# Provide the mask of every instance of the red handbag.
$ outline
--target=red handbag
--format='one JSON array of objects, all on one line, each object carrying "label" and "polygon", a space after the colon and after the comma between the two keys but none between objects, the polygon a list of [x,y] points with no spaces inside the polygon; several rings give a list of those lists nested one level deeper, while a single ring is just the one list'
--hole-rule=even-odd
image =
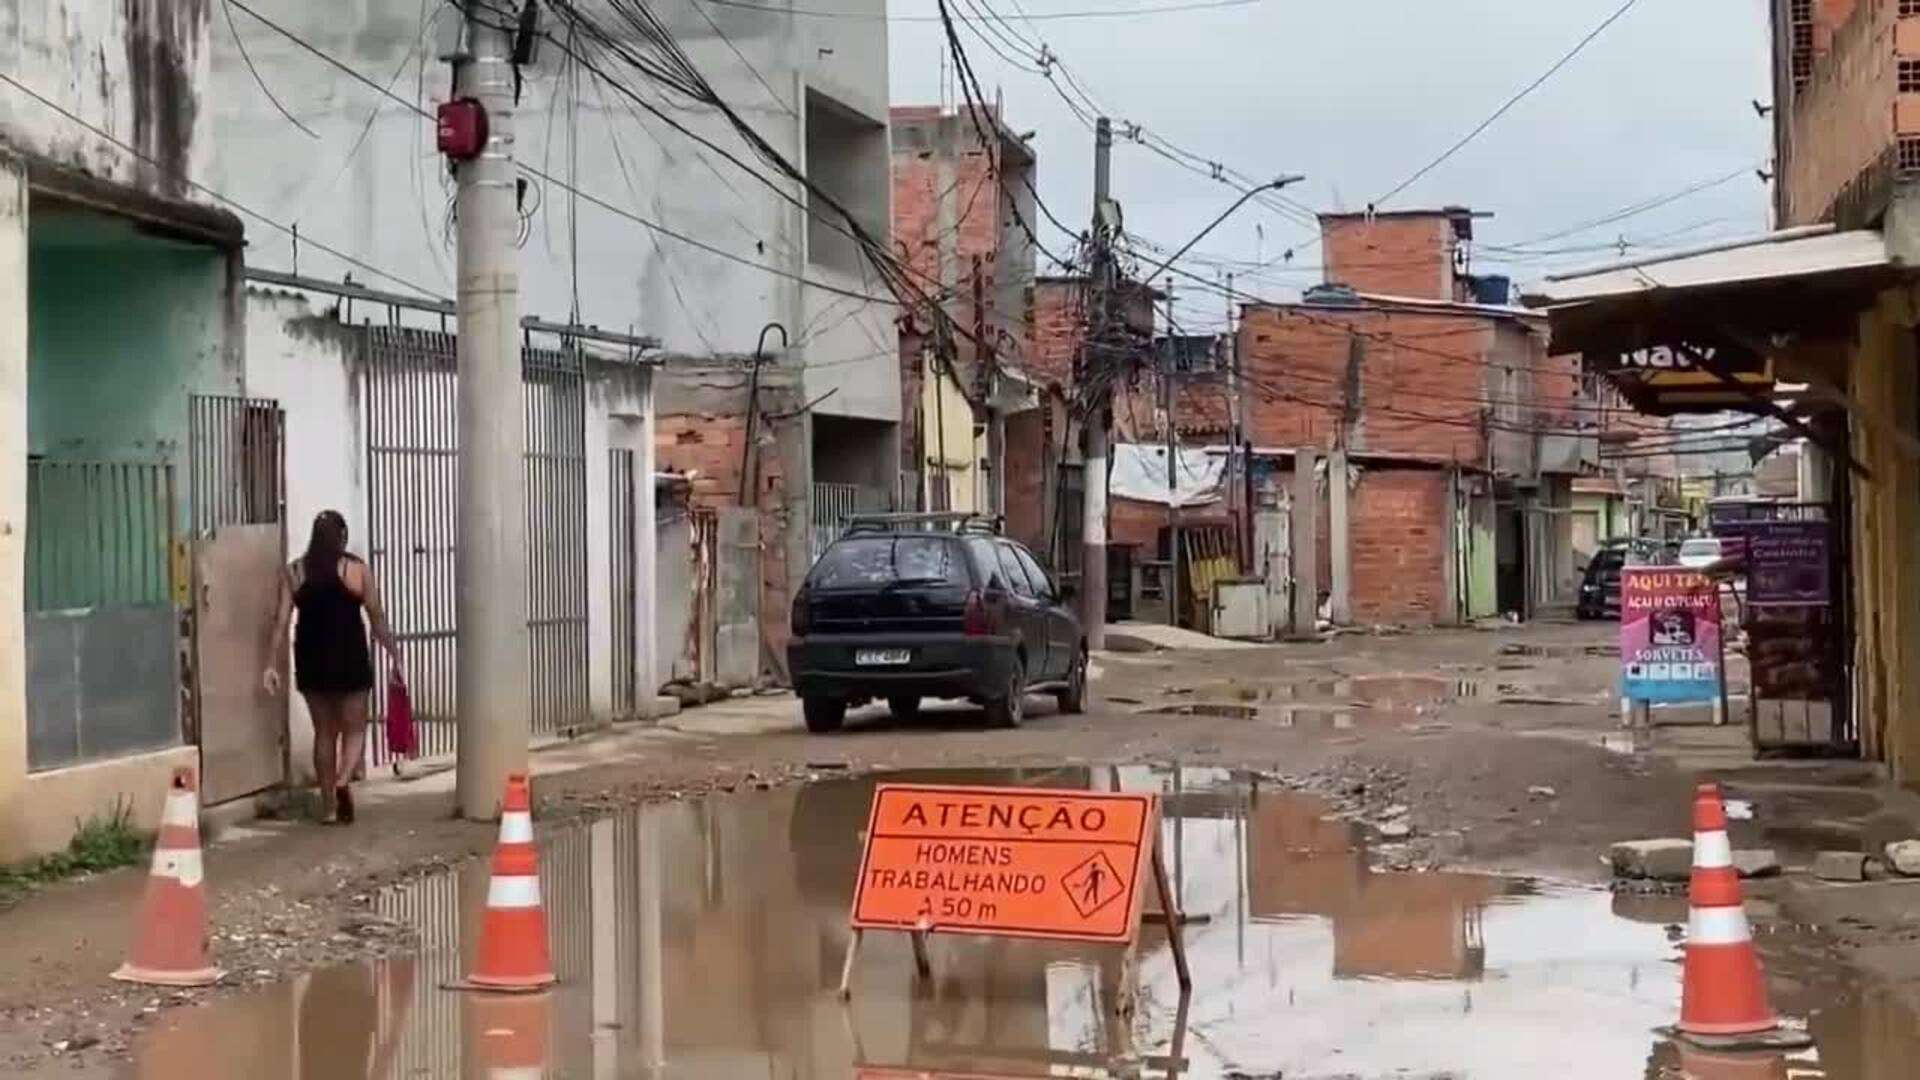
[{"label": "red handbag", "polygon": [[385,720],[387,746],[390,756],[396,758],[414,758],[418,751],[417,735],[409,693],[405,684],[398,674],[394,672],[388,681]]}]

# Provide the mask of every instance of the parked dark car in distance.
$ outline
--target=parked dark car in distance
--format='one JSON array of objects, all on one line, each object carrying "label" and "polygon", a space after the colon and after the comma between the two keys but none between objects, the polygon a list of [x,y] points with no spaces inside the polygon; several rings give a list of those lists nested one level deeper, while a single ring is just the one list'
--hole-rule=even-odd
[{"label": "parked dark car in distance", "polygon": [[1028,693],[1052,693],[1065,713],[1084,711],[1088,654],[1080,623],[1063,592],[1026,547],[999,535],[993,521],[961,513],[858,517],[813,566],[793,602],[789,668],[810,732],[837,731],[848,708],[884,699],[897,719],[913,719],[926,698],[961,698],[983,705],[992,724],[1010,728],[1021,723]]},{"label": "parked dark car in distance", "polygon": [[1629,565],[1668,565],[1675,561],[1678,549],[1676,543],[1646,538],[1605,540],[1591,558],[1585,570],[1576,603],[1576,617],[1583,620],[1616,619],[1620,616],[1621,589],[1620,574],[1622,568]]}]

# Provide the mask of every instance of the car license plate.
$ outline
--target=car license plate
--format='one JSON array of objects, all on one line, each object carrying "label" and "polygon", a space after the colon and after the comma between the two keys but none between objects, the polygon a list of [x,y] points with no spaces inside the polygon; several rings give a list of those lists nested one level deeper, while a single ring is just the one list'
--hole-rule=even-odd
[{"label": "car license plate", "polygon": [[856,652],[856,663],[861,666],[894,666],[908,664],[911,660],[911,649],[863,649]]}]

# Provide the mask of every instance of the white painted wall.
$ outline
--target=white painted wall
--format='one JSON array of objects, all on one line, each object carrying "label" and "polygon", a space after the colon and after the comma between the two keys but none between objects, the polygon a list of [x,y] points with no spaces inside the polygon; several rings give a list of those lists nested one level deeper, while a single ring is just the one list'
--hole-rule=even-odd
[{"label": "white painted wall", "polygon": [[[289,559],[304,549],[314,518],[323,510],[336,509],[349,521],[351,551],[366,556],[367,508],[359,404],[351,373],[350,331],[331,316],[318,314],[304,297],[287,292],[250,289],[246,299],[247,353],[246,395],[278,400],[286,410],[287,512]],[[314,783],[312,764],[313,727],[301,695],[290,694],[289,743],[294,783]]]},{"label": "white painted wall", "polygon": [[[212,67],[209,38],[214,0],[9,0],[0,6],[0,69],[76,116],[131,146],[150,161],[144,162],[10,86],[0,93],[0,141],[32,154],[116,182],[201,203],[211,201],[186,188],[182,177],[200,178],[211,155],[205,92]],[[129,38],[134,16],[151,31],[143,41]]]},{"label": "white painted wall", "polygon": [[[615,557],[633,559],[635,578],[636,677],[641,713],[646,716],[650,698],[663,682],[654,655],[653,594],[645,585],[651,578],[652,546],[644,540],[653,535],[651,431],[652,376],[648,370],[590,365],[585,444],[588,492],[587,514],[591,676],[590,701],[596,719],[613,716],[613,609],[612,571]],[[635,521],[632,550],[622,553],[613,551],[610,449],[634,451]]]},{"label": "white painted wall", "polygon": [[[27,423],[27,190],[25,176],[7,156],[0,155],[0,824],[23,820],[27,764],[26,678],[24,601],[21,591],[25,572]],[[11,861],[25,852],[22,829],[0,827],[0,861]]]},{"label": "white painted wall", "polygon": [[[247,395],[278,400],[286,410],[289,558],[303,548],[314,517],[324,509],[336,509],[348,517],[353,551],[365,555],[369,507],[365,469],[366,455],[353,334],[334,314],[319,312],[303,294],[254,287],[247,295]],[[634,450],[642,500],[636,504],[636,538],[652,535],[651,472],[651,371],[622,365],[589,364],[586,427],[588,589],[589,605],[589,702],[595,719],[612,716],[612,611],[608,449],[616,447]],[[651,551],[639,544],[633,554],[638,571],[636,605],[641,705],[660,684],[652,626]],[[311,782],[312,725],[302,702],[294,695],[290,724],[291,751],[296,778]],[[426,679],[425,657],[409,658],[411,676]]]},{"label": "white painted wall", "polygon": [[[223,25],[214,36],[212,111],[220,136],[209,168],[212,183],[264,212],[300,225],[302,236],[342,249],[440,297],[454,294],[453,256],[446,228],[451,182],[433,150],[433,123],[379,96],[244,14],[236,14],[246,47],[281,102],[319,137],[311,138],[282,117],[260,91]],[[558,320],[576,309],[582,322],[658,335],[670,349],[695,354],[750,351],[765,323],[784,322],[822,389],[841,387],[821,412],[897,421],[899,404],[891,305],[838,297],[669,238],[535,179],[522,258],[524,310]],[[876,283],[807,265],[804,213],[760,181],[633,104],[611,83],[579,71],[577,101],[559,49],[549,47],[532,70],[517,121],[519,159],[586,192],[749,262],[855,291],[885,293]],[[811,19],[684,0],[650,4],[724,98],[791,161],[802,160],[806,87],[883,124],[887,115],[886,23],[869,19]],[[429,40],[434,21],[453,18],[451,6],[411,0],[357,0],[321,5],[265,0],[267,10],[293,32],[429,111],[448,94],[449,72]],[[754,160],[742,141],[712,111],[695,108],[630,72],[617,79],[672,118],[745,160]],[[406,291],[306,245],[297,254],[299,272]],[[254,265],[291,270],[297,259],[291,238],[254,231],[249,258]],[[885,11],[884,0],[848,0],[849,10]],[[874,184],[888,186],[885,154],[876,159]],[[799,184],[779,183],[786,196],[801,199]]]}]

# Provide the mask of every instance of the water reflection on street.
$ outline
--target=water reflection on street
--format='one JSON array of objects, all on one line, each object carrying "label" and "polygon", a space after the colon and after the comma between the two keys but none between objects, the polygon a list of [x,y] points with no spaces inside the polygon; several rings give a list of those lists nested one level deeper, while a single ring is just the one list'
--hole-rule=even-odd
[{"label": "water reflection on street", "polygon": [[1025,772],[909,774],[902,779],[1163,791],[1164,837],[1197,984],[1181,1030],[1177,987],[1163,927],[1142,929],[1139,1013],[1119,1019],[1121,955],[1113,949],[956,937],[934,939],[932,979],[917,981],[906,939],[872,934],[861,956],[850,1007],[835,996],[871,779],[657,805],[544,838],[541,865],[559,988],[533,997],[484,998],[450,992],[487,889],[485,864],[403,885],[378,898],[378,912],[419,928],[419,954],[319,973],[209,1008],[171,1013],[141,1040],[128,1075],[148,1078],[518,1076],[813,1080],[937,1076],[1637,1078],[1719,1080],[1794,1076],[1862,1080],[1911,1075],[1913,1020],[1893,1002],[1846,1001],[1812,1018],[1822,1049],[1790,1059],[1685,1054],[1652,1031],[1678,1016],[1678,964],[1667,923],[1685,918],[1684,906],[1625,903],[1612,895],[1460,873],[1375,873],[1355,831],[1315,800],[1217,770],[1071,768]]}]

